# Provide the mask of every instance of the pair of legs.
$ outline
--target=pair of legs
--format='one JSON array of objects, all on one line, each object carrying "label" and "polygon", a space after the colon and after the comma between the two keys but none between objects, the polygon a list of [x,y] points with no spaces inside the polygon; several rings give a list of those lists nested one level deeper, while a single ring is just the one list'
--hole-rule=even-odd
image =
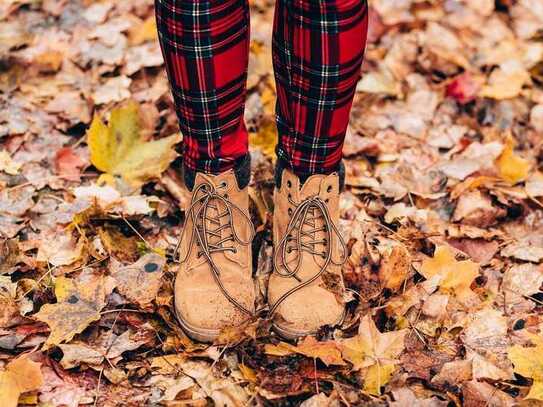
[{"label": "pair of legs", "polygon": [[[274,218],[274,272],[270,278],[267,294],[275,329],[283,336],[292,338],[314,333],[321,325],[335,325],[343,319],[344,310],[341,265],[346,256],[346,249],[337,228],[340,182],[338,174],[350,111],[363,57],[367,30],[367,0],[276,0],[273,40],[273,58],[277,92],[276,119],[279,135]],[[180,242],[180,266],[175,285],[175,309],[181,325],[192,338],[204,341],[213,341],[226,326],[240,324],[255,314],[251,261],[252,226],[248,211],[248,137],[243,119],[249,45],[249,9],[248,0],[155,0],[159,36],[183,137],[183,154],[186,184],[193,194]]]},{"label": "pair of legs", "polygon": [[[279,134],[278,158],[297,175],[303,177],[316,173],[327,174],[336,171],[341,160],[343,143],[349,119],[349,114],[364,53],[367,29],[367,0],[276,0],[273,39],[273,58],[277,92],[276,121]],[[156,0],[156,12],[159,35],[181,130],[184,138],[183,151],[184,165],[188,170],[217,174],[241,164],[248,150],[247,130],[243,122],[249,45],[249,0]]]}]

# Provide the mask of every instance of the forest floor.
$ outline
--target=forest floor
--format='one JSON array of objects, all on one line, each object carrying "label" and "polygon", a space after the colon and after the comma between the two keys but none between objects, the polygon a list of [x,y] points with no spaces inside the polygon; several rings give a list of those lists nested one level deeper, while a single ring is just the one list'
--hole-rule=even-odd
[{"label": "forest floor", "polygon": [[[289,344],[270,332],[266,319],[253,320],[241,329],[224,331],[217,343],[208,347],[191,341],[176,325],[172,311],[172,282],[177,267],[173,254],[185,217],[180,209],[189,198],[177,175],[180,161],[172,148],[180,139],[156,34],[152,0],[3,0],[0,4],[0,405],[79,406],[203,405],[322,406],[534,406],[543,404],[543,85],[543,2],[539,0],[371,0],[369,42],[345,147],[346,191],[342,194],[340,230],[348,243],[349,257],[343,271],[349,294],[348,317],[342,326],[323,328],[316,337]],[[250,132],[253,169],[250,196],[257,236],[253,245],[260,306],[264,304],[266,282],[271,269],[271,209],[275,97],[270,46],[273,0],[254,0],[246,119]]]}]

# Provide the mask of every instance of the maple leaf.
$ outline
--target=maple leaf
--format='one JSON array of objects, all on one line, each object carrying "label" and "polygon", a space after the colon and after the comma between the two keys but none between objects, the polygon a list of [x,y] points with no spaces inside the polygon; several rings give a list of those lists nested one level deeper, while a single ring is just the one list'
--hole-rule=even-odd
[{"label": "maple leaf", "polygon": [[266,354],[276,356],[286,356],[295,353],[301,354],[308,357],[322,360],[327,366],[332,365],[346,365],[341,355],[341,352],[336,342],[330,341],[319,342],[314,337],[306,337],[303,341],[296,346],[283,342],[276,345],[267,344],[265,347]]},{"label": "maple leaf", "polygon": [[27,356],[22,356],[10,362],[4,371],[0,372],[0,405],[3,407],[17,407],[20,395],[23,393],[36,390],[42,386],[44,382],[40,368],[40,364],[31,360]]},{"label": "maple leaf", "polygon": [[524,399],[533,399],[543,401],[543,338],[532,334],[531,339],[535,346],[536,347],[523,347],[519,345],[515,345],[509,348],[508,352],[508,356],[514,365],[514,371],[525,377],[533,379],[533,383],[528,394]]},{"label": "maple leaf", "polygon": [[98,169],[112,176],[120,176],[132,185],[138,186],[149,179],[159,177],[177,155],[173,148],[181,139],[178,134],[152,141],[145,141],[141,136],[138,117],[139,109],[135,102],[131,102],[122,107],[112,110],[108,126],[104,124],[99,116],[95,116],[87,133],[91,162]]},{"label": "maple leaf", "polygon": [[447,246],[438,246],[435,250],[434,257],[425,259],[423,262],[419,272],[427,279],[438,278],[439,280],[438,285],[443,289],[453,291],[459,298],[464,298],[471,293],[470,286],[473,281],[479,273],[479,265],[470,260],[457,261],[452,250]]},{"label": "maple leaf", "polygon": [[398,362],[397,358],[401,354],[405,347],[404,340],[408,331],[405,329],[382,333],[377,328],[374,322],[370,316],[366,315],[362,320],[359,327],[358,335],[341,341],[341,351],[344,359],[352,363],[354,370],[366,369],[367,370],[364,376],[364,390],[372,394],[379,395],[381,387],[387,383],[395,369],[395,366]]},{"label": "maple leaf", "polygon": [[529,174],[530,167],[530,163],[526,160],[518,156],[514,152],[514,142],[511,136],[506,139],[506,144],[504,149],[497,161],[498,168],[501,176],[504,180],[512,184],[515,184],[527,178]]},{"label": "maple leaf", "polygon": [[77,334],[81,332],[91,323],[100,319],[100,312],[106,303],[106,295],[110,293],[113,288],[111,278],[96,274],[91,271],[85,271],[76,279],[61,277],[57,278],[55,286],[56,304],[44,304],[35,316],[39,320],[48,324],[52,332],[45,343],[45,348],[69,341]]}]

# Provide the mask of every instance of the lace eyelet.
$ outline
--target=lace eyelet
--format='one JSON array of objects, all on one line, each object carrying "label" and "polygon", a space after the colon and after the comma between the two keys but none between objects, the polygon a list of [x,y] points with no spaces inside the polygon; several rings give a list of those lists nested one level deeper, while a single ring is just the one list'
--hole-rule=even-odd
[{"label": "lace eyelet", "polygon": [[290,192],[288,195],[289,200],[290,199],[292,199],[292,195]]},{"label": "lace eyelet", "polygon": [[228,185],[226,181],[222,181],[219,186],[222,188],[226,188]]},{"label": "lace eyelet", "polygon": [[290,188],[292,187],[292,184],[290,180],[288,180],[287,183],[287,187]]},{"label": "lace eyelet", "polygon": [[237,248],[233,248],[232,251],[235,255],[237,252]]},{"label": "lace eyelet", "polygon": [[321,257],[324,259],[326,259],[326,254],[325,253],[321,253]]},{"label": "lace eyelet", "polygon": [[327,197],[325,200],[325,203],[329,203],[329,199]]},{"label": "lace eyelet", "polygon": [[292,215],[292,209],[290,208],[288,208],[288,214],[291,215]]},{"label": "lace eyelet", "polygon": [[327,189],[328,194],[329,193],[332,192],[333,187],[330,185],[329,185]]},{"label": "lace eyelet", "polygon": [[292,247],[289,247],[286,249],[287,253],[291,253],[292,251]]},{"label": "lace eyelet", "polygon": [[226,200],[227,199],[229,198],[228,194],[224,194],[223,196]]}]

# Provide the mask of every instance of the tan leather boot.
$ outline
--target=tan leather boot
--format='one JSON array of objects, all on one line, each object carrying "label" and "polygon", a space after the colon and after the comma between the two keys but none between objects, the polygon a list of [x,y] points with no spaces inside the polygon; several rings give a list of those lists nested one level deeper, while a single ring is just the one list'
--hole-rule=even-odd
[{"label": "tan leather boot", "polygon": [[309,177],[301,188],[299,178],[286,168],[282,172],[280,188],[276,188],[274,196],[275,203],[273,228],[274,240],[274,272],[270,278],[268,290],[268,299],[275,329],[280,335],[289,339],[314,334],[321,326],[340,324],[344,318],[345,308],[343,296],[345,290],[340,267],[346,259],[346,247],[336,225],[339,218],[339,178],[336,174],[328,175],[316,175]]},{"label": "tan leather boot", "polygon": [[240,190],[233,170],[218,175],[196,174],[190,207],[186,211],[186,220],[180,242],[180,266],[175,283],[175,308],[179,322],[189,336],[198,341],[210,342],[216,339],[222,329],[228,326],[237,326],[253,316],[254,312],[255,293],[252,272],[251,242],[254,236],[254,229],[248,211],[248,193],[247,188]]}]

